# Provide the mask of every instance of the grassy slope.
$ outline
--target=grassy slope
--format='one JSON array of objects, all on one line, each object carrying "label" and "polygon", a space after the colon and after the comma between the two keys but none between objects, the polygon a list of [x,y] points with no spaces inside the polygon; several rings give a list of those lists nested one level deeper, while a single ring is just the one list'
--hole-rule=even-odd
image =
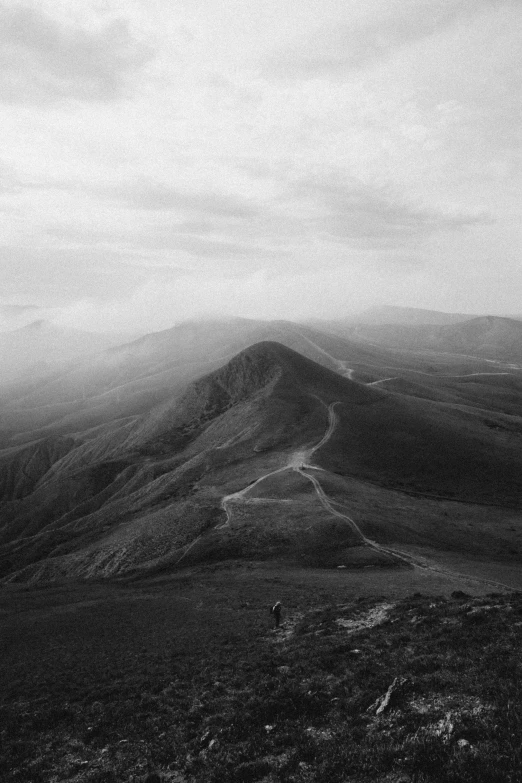
[{"label": "grassy slope", "polygon": [[488,502],[519,506],[522,495],[522,419],[515,416],[497,423],[493,414],[411,398],[381,392],[381,398],[366,405],[341,404],[338,408],[339,424],[328,446],[316,455],[320,464],[333,472],[372,480],[380,484],[436,496],[460,498],[472,502]]},{"label": "grassy slope", "polygon": [[[401,572],[365,575],[261,569],[252,564],[251,569],[206,569],[177,579],[132,586],[87,585],[29,591],[7,590],[0,597],[0,724],[2,728],[0,778],[11,783],[49,783],[67,779],[75,783],[137,783],[155,769],[163,780],[191,783],[325,781],[451,783],[515,783],[520,780],[521,683],[522,603],[520,596],[450,597],[451,585]],[[402,692],[380,716],[372,705],[384,695],[396,676],[407,678]],[[283,631],[271,632],[267,608],[277,597],[284,605]],[[439,597],[403,597],[420,586]]]},{"label": "grassy slope", "polygon": [[428,350],[441,352],[452,352],[511,362],[518,362],[522,360],[521,346],[522,324],[519,320],[495,316],[480,316],[458,323],[440,325],[395,323],[385,324],[362,324],[355,326],[332,326],[336,332],[351,339],[367,340],[375,347],[417,350]]},{"label": "grassy slope", "polygon": [[367,536],[385,545],[425,547],[440,553],[460,553],[463,557],[478,558],[492,563],[509,562],[519,565],[522,552],[522,529],[520,512],[499,506],[475,504],[449,500],[432,499],[419,495],[384,488],[368,482],[326,474],[320,476],[321,483],[328,496],[337,502],[337,508],[344,510],[354,518]]},{"label": "grassy slope", "polygon": [[[392,378],[379,385],[384,389],[408,396],[418,397],[432,400],[494,412],[492,424],[495,423],[497,413],[520,417],[522,413],[522,380],[520,373],[467,375],[458,376],[432,375],[408,372],[403,372],[400,376]],[[494,368],[488,371],[494,373]]]},{"label": "grassy slope", "polygon": [[103,352],[46,377],[0,391],[0,433],[6,438],[13,437],[17,440],[31,440],[49,433],[77,432],[120,417],[140,413],[155,403],[169,398],[173,389],[178,389],[197,378],[224,364],[244,348],[264,340],[276,340],[327,367],[336,368],[338,363],[333,357],[357,362],[381,364],[391,360],[392,354],[359,345],[335,336],[284,321],[266,322],[243,319],[231,319],[227,321],[187,323],[162,332],[146,335],[133,342]]},{"label": "grassy slope", "polygon": [[[148,563],[151,568],[174,566],[192,540],[205,533],[186,561],[232,557],[280,557],[326,564],[343,538],[342,523],[328,527],[324,509],[302,497],[286,472],[279,493],[295,502],[288,509],[262,503],[235,517],[235,530],[208,534],[224,520],[220,499],[286,462],[291,450],[318,442],[327,425],[326,403],[337,401],[338,426],[328,444],[312,458],[336,475],[364,480],[412,493],[493,504],[518,504],[522,491],[521,425],[519,419],[396,395],[352,382],[276,343],[262,343],[240,354],[226,366],[193,384],[184,395],[137,419],[87,432],[85,441],[56,462],[30,498],[4,506],[4,531],[12,540],[4,545],[0,560],[3,575],[28,565],[23,579],[52,579],[54,574],[74,576],[111,575]],[[370,535],[383,543],[406,543],[463,552],[468,546],[470,530],[462,524],[453,531],[444,517],[448,509],[435,513],[428,500],[412,506],[397,494],[383,506],[385,490],[380,494],[381,519],[371,512],[371,503],[362,502],[372,492],[360,492],[354,505],[349,485],[337,485],[337,497]],[[514,512],[503,511],[501,528],[487,521],[474,549],[504,558],[518,555],[518,521],[510,522]],[[258,487],[262,496],[270,495],[270,485]],[[301,546],[299,525],[308,544]],[[48,557],[44,565],[29,565]]]}]

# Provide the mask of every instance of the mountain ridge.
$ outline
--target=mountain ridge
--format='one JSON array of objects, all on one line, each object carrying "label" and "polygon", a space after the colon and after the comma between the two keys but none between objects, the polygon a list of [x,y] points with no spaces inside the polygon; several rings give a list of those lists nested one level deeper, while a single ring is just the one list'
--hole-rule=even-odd
[{"label": "mountain ridge", "polygon": [[[315,479],[323,486],[335,486],[342,503],[350,502],[351,482],[368,482],[384,491],[415,493],[420,497],[453,498],[462,503],[505,503],[506,509],[520,507],[522,500],[522,419],[406,396],[343,376],[278,343],[264,341],[241,351],[223,366],[171,394],[171,398],[138,415],[116,420],[75,434],[66,451],[48,466],[25,497],[7,492],[0,507],[3,514],[3,543],[0,549],[0,574],[7,580],[38,581],[58,578],[111,576],[158,567],[172,568],[200,560],[225,559],[239,553],[241,557],[303,559],[313,564],[326,557],[343,557],[349,563],[364,562],[356,552],[369,552],[346,523],[331,515],[334,507],[321,501],[302,469],[312,448]],[[22,449],[1,453],[9,470],[9,457],[23,453],[27,463],[41,446],[39,441]],[[238,497],[233,525],[225,525],[223,497]],[[254,483],[260,490],[242,502],[244,489]]]},{"label": "mountain ridge", "polygon": [[362,343],[385,349],[401,349],[420,352],[424,351],[453,353],[474,358],[514,364],[522,362],[522,321],[506,317],[488,315],[471,318],[462,322],[440,325],[420,324],[414,325],[402,323],[382,324],[368,324],[360,323],[339,328],[339,333],[347,337]]}]

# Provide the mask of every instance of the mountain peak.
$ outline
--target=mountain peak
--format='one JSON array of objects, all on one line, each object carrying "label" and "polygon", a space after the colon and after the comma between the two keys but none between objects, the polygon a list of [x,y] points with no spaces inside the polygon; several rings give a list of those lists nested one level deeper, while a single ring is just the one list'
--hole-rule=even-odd
[{"label": "mountain peak", "polygon": [[265,383],[277,376],[285,375],[288,379],[292,378],[299,386],[328,382],[336,386],[339,384],[346,385],[346,380],[337,373],[304,356],[300,353],[278,342],[269,340],[256,343],[248,347],[235,356],[223,367],[211,374],[215,379],[237,374],[238,370],[242,370],[251,376],[256,378],[258,383]]},{"label": "mountain peak", "polygon": [[233,399],[247,395],[265,386],[279,376],[285,363],[286,354],[296,353],[276,342],[266,341],[249,346],[234,357],[225,365],[197,382],[195,386],[209,382],[217,383],[229,393]]}]

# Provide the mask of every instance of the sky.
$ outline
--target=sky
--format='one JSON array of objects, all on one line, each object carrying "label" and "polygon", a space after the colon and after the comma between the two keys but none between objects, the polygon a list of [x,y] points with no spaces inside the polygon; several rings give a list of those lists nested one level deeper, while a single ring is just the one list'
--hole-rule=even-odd
[{"label": "sky", "polygon": [[0,0],[0,307],[31,306],[31,313],[47,312],[56,323],[94,330],[153,330],[199,315],[235,315],[259,318],[343,317],[373,305],[387,304],[472,313],[518,314],[522,313],[521,208],[522,4],[517,0],[276,0],[39,0]]}]

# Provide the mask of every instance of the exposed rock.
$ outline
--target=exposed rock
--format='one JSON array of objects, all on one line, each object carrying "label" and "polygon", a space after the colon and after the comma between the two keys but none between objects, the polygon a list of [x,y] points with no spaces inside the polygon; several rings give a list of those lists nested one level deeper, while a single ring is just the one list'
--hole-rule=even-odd
[{"label": "exposed rock", "polygon": [[379,715],[391,708],[395,705],[399,697],[403,695],[407,682],[407,678],[401,677],[396,677],[388,689],[385,695],[379,698],[368,708],[367,712],[375,712],[376,715]]},{"label": "exposed rock", "polygon": [[355,633],[359,631],[374,627],[383,623],[388,619],[389,612],[393,608],[394,604],[388,603],[382,603],[372,608],[368,611],[353,618],[339,618],[335,620],[337,624],[350,633]]}]

